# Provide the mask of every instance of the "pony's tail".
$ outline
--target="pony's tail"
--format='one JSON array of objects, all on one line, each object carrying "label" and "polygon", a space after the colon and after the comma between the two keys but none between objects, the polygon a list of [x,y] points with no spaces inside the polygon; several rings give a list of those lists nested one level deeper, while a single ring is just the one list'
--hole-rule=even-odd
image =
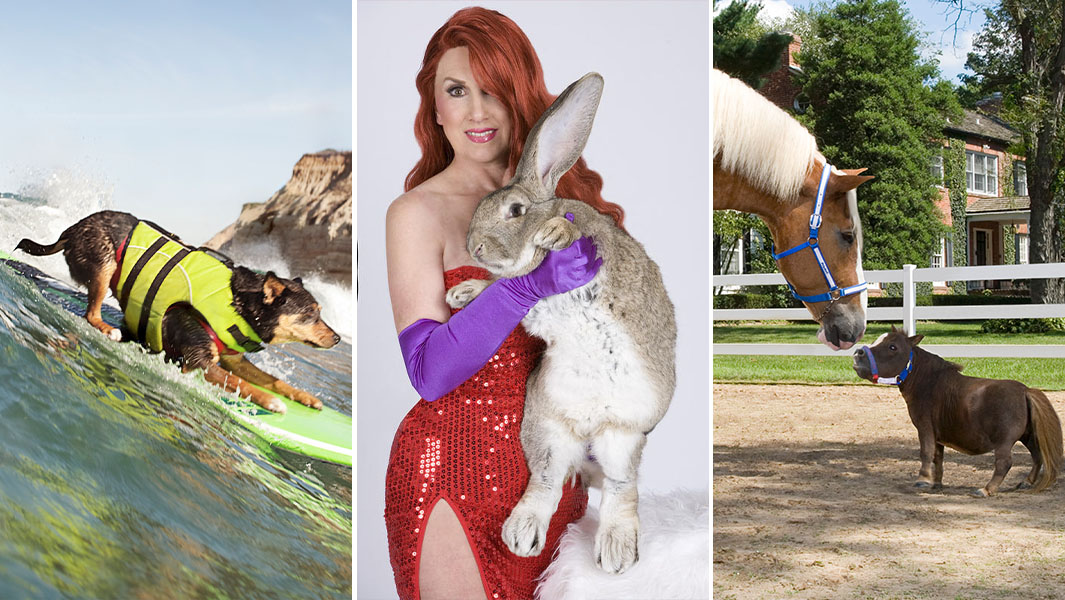
[{"label": "pony's tail", "polygon": [[1041,491],[1053,484],[1063,463],[1063,446],[1061,425],[1057,415],[1045,394],[1039,390],[1029,388],[1026,394],[1032,422],[1032,427],[1043,463],[1042,468],[1032,489],[1033,492]]}]

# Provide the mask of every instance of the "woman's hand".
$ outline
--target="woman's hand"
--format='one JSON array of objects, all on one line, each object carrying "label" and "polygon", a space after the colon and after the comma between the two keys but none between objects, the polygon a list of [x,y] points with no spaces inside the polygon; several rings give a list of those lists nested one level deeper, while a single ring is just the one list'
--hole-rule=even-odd
[{"label": "woman's hand", "polygon": [[580,238],[565,249],[549,252],[540,264],[532,271],[525,275],[514,278],[509,281],[521,287],[524,292],[539,299],[553,295],[570,291],[586,284],[594,278],[602,264],[602,258],[597,256],[597,248],[590,237],[585,236]]}]

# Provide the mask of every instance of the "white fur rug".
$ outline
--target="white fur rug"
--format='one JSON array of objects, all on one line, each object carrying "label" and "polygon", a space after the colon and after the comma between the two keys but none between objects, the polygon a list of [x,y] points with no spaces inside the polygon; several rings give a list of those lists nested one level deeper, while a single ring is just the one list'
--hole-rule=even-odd
[{"label": "white fur rug", "polygon": [[709,491],[676,490],[666,494],[641,494],[638,511],[640,518],[639,561],[634,567],[619,575],[606,574],[596,566],[593,554],[595,532],[598,525],[598,510],[591,505],[583,518],[569,526],[560,543],[559,551],[546,571],[536,593],[540,600],[647,599],[661,600],[710,598]]}]

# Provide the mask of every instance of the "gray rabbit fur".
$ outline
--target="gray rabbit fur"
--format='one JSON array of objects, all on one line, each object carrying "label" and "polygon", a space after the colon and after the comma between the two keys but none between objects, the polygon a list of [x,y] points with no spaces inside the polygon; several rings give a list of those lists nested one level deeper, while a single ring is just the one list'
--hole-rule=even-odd
[{"label": "gray rabbit fur", "polygon": [[[515,277],[535,269],[549,250],[563,249],[582,236],[591,236],[604,263],[592,281],[575,290],[541,299],[522,321],[527,332],[546,341],[544,357],[528,378],[521,438],[531,476],[525,492],[503,526],[503,538],[512,552],[523,557],[541,553],[549,523],[567,482],[577,470],[603,487],[594,552],[597,564],[606,572],[621,573],[638,561],[637,470],[647,435],[665,415],[675,388],[675,316],[658,268],[641,245],[607,217],[583,202],[554,197],[558,180],[578,160],[587,140],[602,92],[603,77],[592,72],[569,86],[546,111],[531,131],[513,179],[506,186],[482,199],[474,214],[466,241],[471,255],[496,277]],[[467,304],[490,283],[471,279],[448,290],[447,303],[457,309]]]}]

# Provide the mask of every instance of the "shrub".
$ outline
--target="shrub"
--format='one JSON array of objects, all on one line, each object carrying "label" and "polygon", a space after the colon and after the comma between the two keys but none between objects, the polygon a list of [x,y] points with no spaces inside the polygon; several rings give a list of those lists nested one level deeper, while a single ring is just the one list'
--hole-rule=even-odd
[{"label": "shrub", "polygon": [[988,319],[981,326],[981,333],[1047,333],[1057,331],[1065,331],[1065,318],[1031,318],[1027,319]]}]

